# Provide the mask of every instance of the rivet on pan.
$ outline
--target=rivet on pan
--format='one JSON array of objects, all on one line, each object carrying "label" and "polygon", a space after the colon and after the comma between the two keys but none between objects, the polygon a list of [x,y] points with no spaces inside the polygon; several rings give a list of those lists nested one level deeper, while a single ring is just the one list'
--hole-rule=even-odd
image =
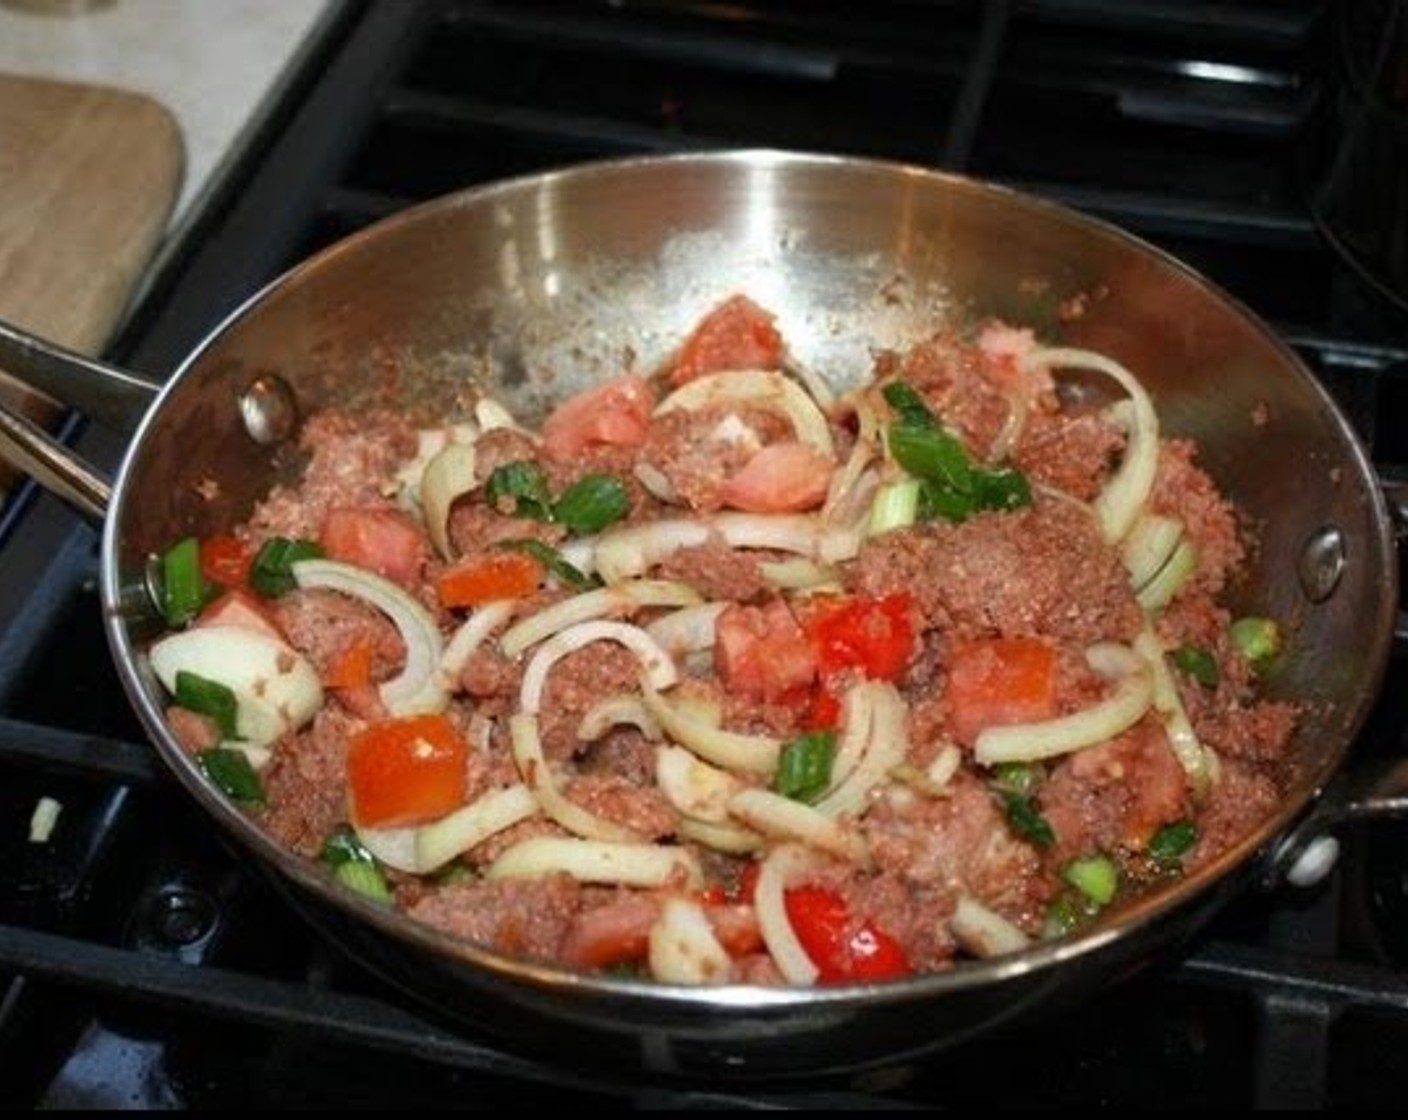
[{"label": "rivet on pan", "polygon": [[1335,526],[1326,526],[1316,531],[1303,546],[1298,566],[1298,574],[1302,590],[1312,602],[1323,602],[1334,593],[1342,576],[1346,563],[1346,547],[1343,533]]},{"label": "rivet on pan", "polygon": [[247,433],[258,444],[274,444],[290,438],[297,430],[297,410],[292,392],[285,381],[275,375],[264,375],[252,382],[238,400]]}]

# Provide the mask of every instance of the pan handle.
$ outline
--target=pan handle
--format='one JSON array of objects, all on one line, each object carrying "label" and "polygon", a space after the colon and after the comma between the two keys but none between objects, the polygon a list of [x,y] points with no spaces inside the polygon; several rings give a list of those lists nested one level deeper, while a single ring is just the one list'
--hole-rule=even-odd
[{"label": "pan handle", "polygon": [[[158,382],[89,358],[39,338],[0,319],[0,369],[22,383],[130,435],[148,409],[160,387]],[[77,509],[83,516],[101,524],[111,498],[111,483],[47,431],[0,403],[0,456]]]}]

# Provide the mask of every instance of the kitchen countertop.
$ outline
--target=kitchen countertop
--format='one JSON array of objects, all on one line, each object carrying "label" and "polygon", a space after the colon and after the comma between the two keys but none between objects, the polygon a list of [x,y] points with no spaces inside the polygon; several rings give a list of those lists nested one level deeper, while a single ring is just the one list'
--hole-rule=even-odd
[{"label": "kitchen countertop", "polygon": [[198,211],[204,194],[270,101],[271,96],[336,5],[336,0],[0,0],[0,71],[21,75],[100,84],[147,94],[169,108],[178,123],[185,148],[185,174],[167,231],[171,237]]}]

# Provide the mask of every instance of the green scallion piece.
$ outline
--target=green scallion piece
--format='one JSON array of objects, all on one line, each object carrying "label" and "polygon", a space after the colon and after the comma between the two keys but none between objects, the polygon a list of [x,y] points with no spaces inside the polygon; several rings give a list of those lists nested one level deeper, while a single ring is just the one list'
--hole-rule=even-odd
[{"label": "green scallion piece", "polygon": [[867,532],[869,536],[876,536],[895,529],[911,526],[916,522],[922,484],[918,479],[908,478],[881,487],[873,500]]},{"label": "green scallion piece", "polygon": [[238,701],[233,691],[226,685],[200,676],[185,670],[178,670],[175,679],[174,699],[177,706],[206,716],[213,720],[219,729],[223,739],[230,740],[237,738],[237,721]]},{"label": "green scallion piece", "polygon": [[344,826],[339,828],[328,837],[320,852],[320,860],[332,868],[350,861],[355,861],[371,863],[375,860],[352,829]]},{"label": "green scallion piece", "polygon": [[314,541],[300,538],[271,537],[265,541],[255,556],[250,568],[249,583],[254,590],[266,598],[278,598],[296,588],[296,580],[292,572],[292,564],[302,560],[320,558],[324,555],[323,549]]},{"label": "green scallion piece", "polygon": [[1171,862],[1179,859],[1194,847],[1198,839],[1198,831],[1193,822],[1184,820],[1167,825],[1158,830],[1150,840],[1147,847],[1148,854],[1160,862]]},{"label": "green scallion piece", "polygon": [[1101,906],[1107,905],[1115,896],[1119,882],[1118,870],[1110,858],[1100,853],[1071,861],[1063,870],[1063,878],[1093,902]]},{"label": "green scallion piece", "polygon": [[998,791],[1005,806],[1008,823],[1015,833],[1040,848],[1047,848],[1055,843],[1055,834],[1050,824],[1037,810],[1029,799],[1012,793]]},{"label": "green scallion piece", "polygon": [[1220,678],[1219,666],[1213,654],[1205,648],[1192,645],[1184,645],[1175,650],[1171,656],[1174,665],[1181,671],[1191,677],[1204,687],[1216,689]]},{"label": "green scallion piece", "polygon": [[1098,907],[1083,895],[1076,891],[1066,891],[1056,898],[1048,907],[1044,922],[1043,935],[1048,938],[1060,937],[1072,932],[1084,925],[1098,912]]},{"label": "green scallion piece", "polygon": [[918,392],[905,382],[897,381],[885,385],[881,391],[885,400],[895,412],[900,423],[916,427],[933,427],[936,423],[933,414]]},{"label": "green scallion piece", "polygon": [[524,553],[539,561],[564,585],[578,590],[587,590],[600,586],[602,582],[598,577],[583,572],[564,558],[561,552],[542,541],[531,538],[515,538],[497,542],[497,548]]},{"label": "green scallion piece", "polygon": [[542,521],[551,521],[553,517],[552,503],[546,473],[539,464],[531,460],[520,460],[501,465],[491,472],[485,484],[485,493],[491,505],[498,507],[504,499],[512,500],[514,514]]},{"label": "green scallion piece", "polygon": [[583,476],[566,489],[552,506],[553,517],[573,533],[584,534],[595,533],[624,517],[630,510],[630,496],[625,484],[612,474],[594,473]]},{"label": "green scallion piece", "polygon": [[180,539],[161,555],[161,602],[162,612],[168,625],[173,627],[182,626],[196,616],[210,598],[212,590],[202,575],[198,539],[192,536]]},{"label": "green scallion piece", "polygon": [[334,832],[325,842],[319,857],[332,871],[339,882],[375,901],[391,902],[391,893],[384,876],[373,857],[351,828],[343,827]]},{"label": "green scallion piece", "polygon": [[1042,773],[1038,768],[1027,763],[1017,762],[1000,763],[992,769],[992,786],[1000,792],[1028,799],[1035,795],[1042,782]]},{"label": "green scallion piece", "polygon": [[1231,625],[1230,636],[1233,642],[1254,668],[1262,669],[1281,652],[1283,644],[1283,637],[1279,626],[1273,618],[1249,616],[1235,620]]},{"label": "green scallion piece", "polygon": [[806,803],[812,803],[825,792],[830,783],[836,745],[836,733],[829,729],[809,732],[787,743],[782,752],[774,779],[774,789],[783,796]]},{"label": "green scallion piece", "polygon": [[261,781],[246,755],[240,750],[233,748],[218,747],[201,751],[197,757],[201,769],[213,784],[234,801],[246,804],[263,805],[266,800]]},{"label": "green scallion piece", "polygon": [[1029,481],[1023,473],[1013,468],[998,468],[990,470],[973,470],[972,477],[975,501],[978,509],[997,511],[1008,511],[1032,505],[1032,494]]},{"label": "green scallion piece", "polygon": [[967,450],[956,437],[936,427],[920,427],[903,423],[891,423],[888,435],[888,445],[891,456],[908,473],[918,478],[938,484],[947,490],[963,494],[972,494],[972,466]]}]

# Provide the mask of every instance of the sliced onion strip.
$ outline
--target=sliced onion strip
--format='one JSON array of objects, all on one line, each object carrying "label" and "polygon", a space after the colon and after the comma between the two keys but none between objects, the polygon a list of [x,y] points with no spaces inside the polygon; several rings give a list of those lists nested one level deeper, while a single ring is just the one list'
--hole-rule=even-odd
[{"label": "sliced onion strip", "polygon": [[709,602],[681,608],[651,621],[644,628],[668,653],[677,658],[704,650],[712,650],[715,643],[715,626],[718,617],[729,604],[722,602]]},{"label": "sliced onion strip", "polygon": [[702,718],[699,712],[683,704],[673,704],[653,688],[645,687],[642,697],[647,708],[671,739],[708,761],[729,770],[741,770],[770,777],[776,770],[782,746],[780,741],[772,737],[743,734],[726,730]]},{"label": "sliced onion strip", "polygon": [[843,781],[837,784],[815,804],[816,811],[828,817],[855,814],[862,809],[872,790],[888,777],[890,771],[905,760],[908,750],[905,704],[892,684],[880,681],[867,681],[855,687],[847,698],[864,689],[870,710],[869,731],[865,749],[855,767]]},{"label": "sliced onion strip", "polygon": [[509,717],[509,729],[513,756],[521,779],[534,796],[545,814],[568,831],[589,839],[626,842],[635,840],[637,836],[628,829],[599,817],[568,799],[558,788],[543,752],[536,716],[520,712]]},{"label": "sliced onion strip", "polygon": [[1020,951],[1031,945],[1031,939],[1019,928],[1004,917],[969,895],[962,895],[949,924],[954,937],[963,948],[975,956],[989,958]]},{"label": "sliced onion strip", "polygon": [[1179,543],[1168,560],[1155,576],[1136,592],[1136,599],[1147,613],[1157,611],[1168,605],[1197,568],[1197,552],[1191,541],[1185,537]]},{"label": "sliced onion strip", "polygon": [[762,938],[775,964],[789,983],[801,986],[813,986],[819,975],[819,969],[804,949],[788,917],[785,902],[785,891],[815,866],[815,858],[807,848],[799,844],[784,843],[771,850],[761,863],[754,896],[756,913]]},{"label": "sliced onion strip", "polygon": [[1176,519],[1146,512],[1137,519],[1121,546],[1122,558],[1136,592],[1141,591],[1168,563],[1183,538],[1183,524]]},{"label": "sliced onion strip", "polygon": [[500,600],[481,604],[459,627],[446,644],[440,659],[438,672],[441,686],[448,691],[453,691],[459,678],[470,658],[495,630],[505,623],[512,614],[515,604],[512,600]]},{"label": "sliced onion strip", "polygon": [[657,689],[669,687],[678,681],[678,672],[673,660],[641,627],[625,623],[597,620],[569,627],[540,645],[529,662],[520,688],[520,711],[535,715],[540,709],[548,675],[558,660],[597,641],[611,641],[624,647],[637,657],[651,686]]},{"label": "sliced onion strip", "polygon": [[751,369],[724,371],[696,378],[667,396],[655,409],[656,416],[680,409],[693,410],[720,404],[745,403],[772,411],[788,420],[798,439],[811,445],[828,458],[834,458],[835,450],[827,420],[817,403],[803,388],[785,374],[770,370]]},{"label": "sliced onion strip", "polygon": [[683,848],[656,844],[615,842],[546,836],[539,836],[524,840],[506,849],[486,870],[489,879],[514,878],[534,878],[556,873],[565,873],[582,882],[649,888],[660,888],[678,885],[698,889],[704,885],[703,872],[694,856]]},{"label": "sliced onion strip", "polygon": [[750,854],[762,848],[765,843],[764,838],[756,833],[732,824],[717,824],[692,818],[682,818],[678,830],[680,836],[711,849],[733,855]]},{"label": "sliced onion strip", "polygon": [[663,905],[660,916],[649,932],[647,959],[653,979],[664,983],[698,985],[723,983],[729,979],[732,968],[731,958],[719,940],[703,908],[695,901],[683,898],[667,898]]},{"label": "sliced onion strip", "polygon": [[848,862],[864,866],[870,866],[869,846],[861,835],[811,806],[766,789],[750,788],[734,794],[728,801],[728,810],[731,816],[748,827],[772,839],[801,842]]},{"label": "sliced onion strip", "polygon": [[730,798],[744,788],[743,782],[728,771],[709,764],[684,747],[663,744],[656,747],[655,783],[670,804],[686,817],[714,824],[728,824]]},{"label": "sliced onion strip", "polygon": [[974,752],[975,760],[984,767],[1006,762],[1032,761],[1057,756],[1112,739],[1138,722],[1149,708],[1153,697],[1152,670],[1142,657],[1118,643],[1098,643],[1087,649],[1087,661],[1095,671],[1117,681],[1114,693],[1103,701],[1083,710],[1047,721],[986,728],[975,737]]},{"label": "sliced onion strip", "polygon": [[1208,752],[1195,733],[1173,676],[1168,667],[1165,651],[1152,630],[1147,628],[1135,639],[1134,648],[1151,668],[1153,683],[1153,705],[1162,717],[1170,746],[1187,774],[1196,797],[1200,799],[1206,795],[1212,782],[1212,770]]},{"label": "sliced onion strip", "polygon": [[611,587],[598,588],[560,601],[534,614],[506,631],[499,642],[504,655],[512,659],[530,647],[574,625],[611,615],[629,614],[643,606],[670,606],[679,607],[698,604],[701,598],[693,589],[678,581],[634,580]]},{"label": "sliced onion strip", "polygon": [[363,600],[386,614],[397,627],[406,649],[406,661],[400,674],[380,685],[380,698],[389,712],[396,716],[443,712],[449,704],[449,696],[440,679],[438,670],[443,652],[443,640],[435,620],[427,610],[404,589],[376,574],[343,562],[324,559],[308,559],[291,564],[292,574],[299,587],[330,589]]},{"label": "sliced onion strip", "polygon": [[1077,348],[1036,348],[1020,358],[1019,369],[1028,373],[1033,367],[1081,369],[1102,373],[1116,381],[1129,395],[1129,434],[1121,463],[1093,504],[1106,540],[1112,544],[1123,540],[1142,511],[1152,490],[1158,465],[1159,439],[1159,421],[1151,400],[1139,380],[1121,364],[1102,354]]},{"label": "sliced onion strip", "polygon": [[453,504],[459,497],[472,491],[476,486],[476,451],[472,444],[451,442],[429,460],[423,472],[420,485],[421,506],[425,520],[427,533],[442,558],[448,561],[456,558],[448,534],[450,510]]},{"label": "sliced onion strip", "polygon": [[647,740],[658,740],[662,734],[659,724],[646,709],[638,694],[618,694],[603,699],[593,706],[583,717],[577,729],[577,737],[582,741],[593,742],[601,738],[614,727],[622,725],[634,726]]},{"label": "sliced onion strip", "polygon": [[394,828],[356,828],[357,837],[377,860],[397,870],[415,874],[429,874],[501,831],[537,814],[540,810],[537,800],[524,785],[514,785],[506,788],[491,790],[470,803],[440,819],[418,827]]}]

